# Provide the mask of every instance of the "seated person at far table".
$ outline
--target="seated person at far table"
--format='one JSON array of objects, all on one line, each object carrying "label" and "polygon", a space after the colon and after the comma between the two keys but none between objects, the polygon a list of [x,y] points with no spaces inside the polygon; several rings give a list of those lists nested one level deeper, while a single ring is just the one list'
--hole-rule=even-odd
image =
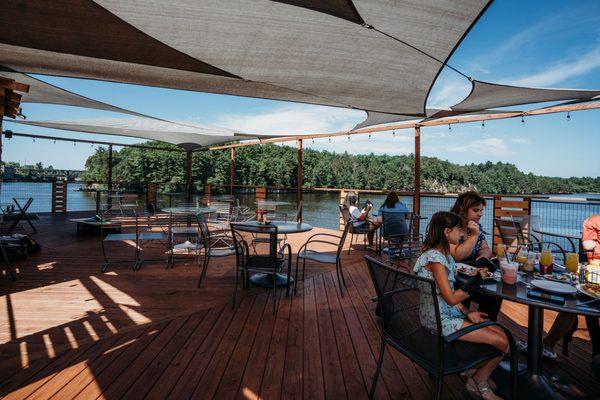
[{"label": "seated person at far table", "polygon": [[379,208],[377,214],[377,226],[381,225],[383,221],[382,218],[382,212],[399,213],[403,213],[406,215],[406,219],[410,219],[410,212],[407,207],[399,198],[395,191],[392,191],[388,193],[386,198],[383,204]]},{"label": "seated person at far table", "polygon": [[[563,345],[572,340],[572,335],[576,327],[577,319],[578,315],[560,312],[557,316],[552,326],[543,340],[544,348],[543,356],[550,359],[557,359],[555,349],[556,344],[563,338]],[[583,223],[581,247],[586,253],[588,262],[600,264],[600,214],[589,216]],[[592,357],[600,355],[600,329],[598,319],[593,317],[586,317],[586,322],[592,341],[593,348]],[[520,345],[520,350],[526,350],[526,346]]]},{"label": "seated person at far table", "polygon": [[362,233],[366,233],[370,247],[374,246],[374,234],[378,226],[374,221],[372,221],[369,214],[372,208],[372,203],[368,201],[361,210],[358,206],[358,196],[353,192],[349,192],[346,197],[346,206],[347,206],[352,220],[353,228],[356,232]]}]

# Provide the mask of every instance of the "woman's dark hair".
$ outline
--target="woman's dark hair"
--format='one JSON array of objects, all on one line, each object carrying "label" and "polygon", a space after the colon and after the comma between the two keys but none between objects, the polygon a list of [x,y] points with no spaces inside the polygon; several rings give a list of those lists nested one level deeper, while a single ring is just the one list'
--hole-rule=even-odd
[{"label": "woman's dark hair", "polygon": [[475,191],[468,191],[459,195],[455,203],[451,209],[450,212],[457,214],[464,220],[466,216],[469,209],[475,206],[481,205],[484,206],[486,205],[486,200],[480,195]]},{"label": "woman's dark hair", "polygon": [[386,208],[394,208],[397,202],[398,203],[399,202],[399,198],[397,194],[393,191],[392,191],[388,193],[386,198],[383,204]]},{"label": "woman's dark hair", "polygon": [[423,243],[423,251],[424,251],[434,248],[441,247],[447,255],[449,251],[449,243],[444,233],[444,229],[451,229],[457,227],[462,227],[463,223],[461,217],[455,213],[442,211],[443,212],[438,212],[433,215],[427,227],[427,231],[425,239]]}]

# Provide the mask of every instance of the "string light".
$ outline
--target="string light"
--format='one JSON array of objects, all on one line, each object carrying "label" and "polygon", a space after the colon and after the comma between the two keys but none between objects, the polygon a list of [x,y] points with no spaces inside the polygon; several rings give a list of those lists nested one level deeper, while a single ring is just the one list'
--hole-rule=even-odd
[{"label": "string light", "polygon": [[76,142],[74,140],[73,145],[76,146]]},{"label": "string light", "polygon": [[33,139],[33,142],[35,142],[35,137],[31,138]]},{"label": "string light", "polygon": [[350,141],[350,134],[347,135],[348,141]]},{"label": "string light", "polygon": [[56,144],[56,139],[55,140],[54,138],[53,143]]},{"label": "string light", "polygon": [[328,138],[328,139],[331,144],[331,137]]},{"label": "string light", "polygon": [[524,116],[521,116],[521,124],[524,125],[525,123]]},{"label": "string light", "polygon": [[371,133],[369,133],[368,138],[370,141],[371,139]]},{"label": "string light", "polygon": [[482,122],[481,126],[483,130],[485,127],[485,121],[482,121]]},{"label": "string light", "polygon": [[450,131],[451,133],[452,129],[451,124],[448,124],[449,133]]},{"label": "string light", "polygon": [[568,123],[571,119],[570,114],[570,112],[567,112],[567,116],[566,117]]},{"label": "string light", "polygon": [[313,137],[312,140],[312,144],[316,143],[315,142]]},{"label": "string light", "polygon": [[393,136],[394,138],[396,133],[394,129],[393,131]]}]

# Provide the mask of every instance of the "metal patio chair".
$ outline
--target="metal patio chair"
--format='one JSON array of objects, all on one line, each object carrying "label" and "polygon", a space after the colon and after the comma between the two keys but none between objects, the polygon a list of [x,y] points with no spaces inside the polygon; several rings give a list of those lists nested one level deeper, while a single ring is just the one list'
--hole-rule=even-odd
[{"label": "metal patio chair", "polygon": [[527,235],[523,230],[521,222],[511,217],[510,219],[494,218],[494,223],[502,242],[506,247],[508,252],[512,250],[515,256],[519,248],[524,248],[530,251],[535,251],[540,252],[544,249],[549,249],[555,255],[561,256],[563,261],[566,260],[566,252],[560,245],[554,242],[546,241],[541,241],[539,237],[529,231]]},{"label": "metal patio chair", "polygon": [[366,245],[367,232],[360,232],[356,230],[353,224],[353,219],[351,216],[348,208],[344,206],[340,205],[339,209],[345,224],[350,225],[348,231],[350,235],[350,242],[348,250],[349,255],[352,248],[353,240],[355,235],[363,236],[363,244]]},{"label": "metal patio chair", "polygon": [[176,252],[183,251],[186,255],[193,252],[198,263],[200,251],[203,245],[195,215],[184,213],[168,213],[168,242],[167,246],[168,250],[167,268],[173,268]]},{"label": "metal patio chair", "polygon": [[199,288],[206,274],[211,257],[212,258],[228,257],[236,254],[235,249],[231,235],[222,231],[211,232],[203,214],[200,213],[196,215],[197,221],[197,228],[200,233],[201,247],[204,251],[203,265],[201,271],[197,287]]},{"label": "metal patio chair", "polygon": [[[343,248],[349,229],[349,224],[346,224],[342,235],[337,235],[325,233],[318,233],[313,235],[299,248],[296,259],[294,290],[296,294],[298,278],[299,260],[302,259],[302,280],[304,280],[305,266],[307,260],[315,261],[320,263],[329,264],[334,264],[336,268],[336,273],[338,280],[340,292],[343,297],[343,290],[342,285],[346,286],[341,263],[341,255]],[[315,243],[328,246],[331,251],[335,247],[335,253],[332,251],[326,252],[309,249],[310,245]]]},{"label": "metal patio chair", "polygon": [[[373,398],[381,369],[386,344],[399,351],[416,363],[437,379],[437,391],[436,398],[441,398],[444,376],[458,373],[473,368],[484,361],[504,355],[490,345],[465,342],[458,339],[468,333],[489,326],[499,326],[508,337],[510,350],[510,395],[512,399],[516,396],[517,374],[517,355],[515,341],[509,330],[497,322],[491,321],[471,325],[448,336],[442,334],[441,322],[435,281],[390,267],[368,256],[364,256],[377,294],[382,323],[380,352],[369,397]],[[434,329],[423,325],[421,317],[424,307],[432,308],[435,314],[436,325]],[[425,297],[428,301],[421,303],[421,297]]]},{"label": "metal patio chair", "polygon": [[411,212],[404,213],[390,212],[383,211],[381,215],[382,217],[382,223],[380,233],[380,243],[379,247],[384,255],[385,253],[391,262],[398,260],[417,258],[421,254],[423,237],[419,234],[414,234],[414,224],[419,222],[419,216],[415,215]]},{"label": "metal patio chair", "polygon": [[[291,273],[291,259],[292,255],[291,246],[287,243],[278,249],[278,244],[277,237],[278,231],[277,226],[273,225],[260,226],[239,223],[235,224],[231,224],[231,229],[236,257],[236,278],[232,304],[232,308],[235,308],[237,294],[238,282],[240,275],[242,278],[243,288],[249,291],[250,285],[250,273],[256,273],[265,274],[272,279],[273,299],[273,314],[275,314],[277,306],[277,295],[276,290],[277,286],[276,275],[284,269],[285,264],[287,264],[287,275],[286,296],[289,296],[289,292]],[[269,243],[268,250],[265,254],[250,254],[248,244],[243,235],[258,234],[268,234],[271,239]]]}]

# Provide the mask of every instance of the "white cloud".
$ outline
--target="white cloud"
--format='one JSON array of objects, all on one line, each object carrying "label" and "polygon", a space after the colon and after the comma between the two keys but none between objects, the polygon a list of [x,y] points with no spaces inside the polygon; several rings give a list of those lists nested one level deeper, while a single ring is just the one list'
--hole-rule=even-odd
[{"label": "white cloud", "polygon": [[446,108],[455,105],[467,96],[471,89],[471,83],[463,77],[455,75],[454,76],[448,75],[443,75],[436,83],[428,99],[427,104],[428,108]]},{"label": "white cloud", "polygon": [[331,107],[293,104],[275,108],[254,115],[238,114],[229,114],[218,116],[215,121],[216,125],[234,128],[247,133],[284,135],[310,133],[321,133],[342,131],[350,129],[365,118],[365,113],[361,111]]},{"label": "white cloud", "polygon": [[600,67],[600,45],[597,46],[588,52],[571,61],[571,56],[568,61],[563,61],[544,71],[514,79],[508,81],[509,84],[520,86],[529,86],[546,87],[558,84],[571,78],[583,75],[599,67]]},{"label": "white cloud", "polygon": [[467,143],[455,146],[447,147],[446,150],[450,152],[475,153],[482,153],[493,154],[496,156],[507,156],[513,153],[504,139],[494,137],[490,137],[467,142]]}]

